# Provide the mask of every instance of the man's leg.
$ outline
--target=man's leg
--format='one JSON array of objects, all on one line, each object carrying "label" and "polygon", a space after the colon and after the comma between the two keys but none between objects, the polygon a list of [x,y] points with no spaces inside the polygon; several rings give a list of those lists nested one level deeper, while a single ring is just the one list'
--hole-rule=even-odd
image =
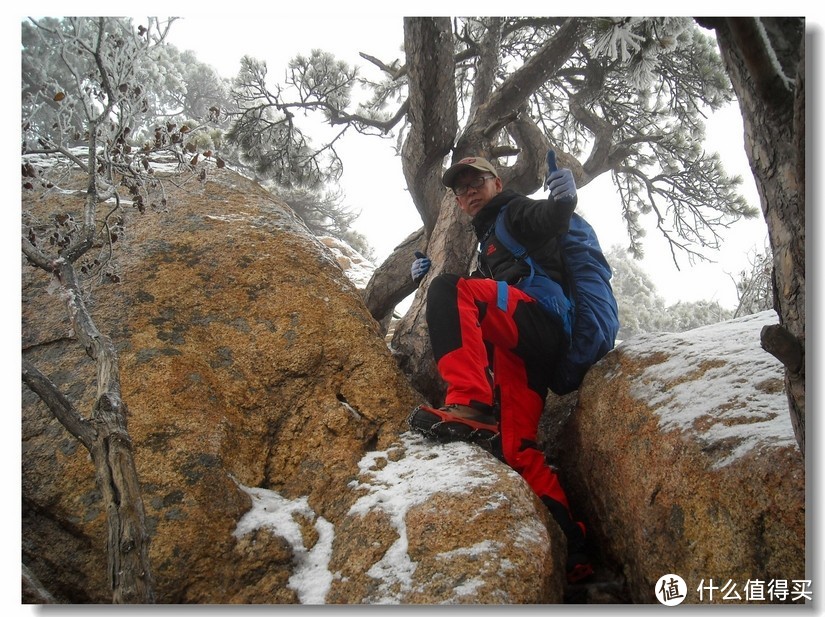
[{"label": "man's leg", "polygon": [[568,545],[567,575],[569,582],[576,582],[592,573],[586,548],[584,525],[574,520],[570,511],[568,499],[556,473],[548,463],[537,443],[538,424],[543,410],[546,387],[540,385],[547,379],[541,373],[547,370],[546,366],[526,362],[514,352],[496,347],[494,359],[495,384],[500,394],[500,436],[503,460],[523,477],[531,488],[541,499],[566,536]]},{"label": "man's leg", "polygon": [[[585,554],[583,526],[573,520],[566,495],[555,472],[547,463],[536,442],[539,419],[543,410],[548,378],[563,339],[558,329],[533,299],[516,288],[508,287],[504,296],[499,282],[489,279],[473,279],[444,274],[434,279],[428,292],[427,321],[438,370],[448,386],[445,401],[447,405],[465,405],[482,411],[494,407],[494,388],[499,392],[501,457],[523,477],[548,508],[568,539],[568,579],[572,581],[592,572]],[[494,384],[491,383],[487,344],[494,348]]]},{"label": "man's leg", "polygon": [[492,450],[494,440],[498,433],[498,420],[495,412],[487,346],[482,331],[482,322],[486,331],[504,330],[502,336],[516,337],[517,333],[512,323],[508,323],[507,311],[492,311],[501,314],[490,317],[489,304],[495,305],[501,291],[497,282],[486,279],[469,279],[443,273],[434,279],[428,291],[427,318],[430,337],[438,370],[447,385],[445,404],[440,408],[423,405],[416,408],[408,419],[410,427],[438,439],[449,441],[459,440],[475,442]]},{"label": "man's leg", "polygon": [[513,318],[513,312],[520,301],[533,301],[525,294],[516,288],[508,288],[507,307],[503,310],[497,307],[500,291],[498,283],[490,279],[463,278],[453,275],[443,274],[434,279],[429,288],[426,317],[434,355],[439,372],[447,385],[445,400],[446,405],[464,405],[484,410],[491,409],[494,403],[492,386],[489,376],[489,363],[485,342],[514,348],[518,341],[518,330]]}]

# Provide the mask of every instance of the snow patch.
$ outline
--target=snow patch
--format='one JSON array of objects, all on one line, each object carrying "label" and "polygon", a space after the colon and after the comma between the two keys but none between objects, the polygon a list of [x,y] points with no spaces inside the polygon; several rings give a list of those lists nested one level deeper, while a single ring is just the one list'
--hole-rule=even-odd
[{"label": "snow patch", "polygon": [[[468,458],[478,459],[477,447],[464,443],[434,444],[421,436],[410,433],[400,435],[401,444],[392,446],[388,450],[367,453],[359,463],[361,481],[350,482],[350,489],[368,491],[352,505],[349,513],[362,516],[375,509],[380,509],[387,513],[399,536],[380,561],[368,571],[369,575],[381,581],[377,597],[370,598],[370,602],[379,604],[398,603],[402,593],[411,589],[416,565],[409,557],[406,527],[406,516],[409,509],[428,500],[436,493],[454,493],[465,494],[479,487],[493,484],[497,479],[497,474],[476,464],[467,464]],[[403,450],[403,456],[395,456],[397,450]]]},{"label": "snow patch", "polygon": [[336,238],[328,236],[317,236],[318,240],[332,253],[336,262],[341,268],[352,283],[359,289],[364,289],[371,278],[375,269],[375,265],[356,250],[344,242]]},{"label": "snow patch", "polygon": [[702,327],[684,333],[647,335],[636,337],[622,344],[622,351],[641,360],[653,361],[634,383],[631,393],[637,400],[647,403],[659,417],[659,426],[662,431],[684,431],[694,433],[709,451],[717,448],[728,455],[715,462],[714,468],[725,467],[758,447],[784,447],[796,444],[784,389],[784,369],[780,362],[760,347],[760,332],[763,326],[778,323],[775,311],[766,311],[738,319]]},{"label": "snow patch", "polygon": [[[367,492],[356,500],[348,513],[362,516],[377,508],[387,513],[398,534],[398,538],[379,561],[367,573],[380,581],[376,597],[367,599],[372,604],[399,604],[403,592],[411,590],[416,564],[409,558],[405,519],[409,509],[430,499],[434,494],[447,492],[466,494],[477,487],[495,484],[502,469],[487,468],[479,463],[477,447],[464,443],[434,444],[418,435],[406,432],[400,436],[400,442],[383,451],[366,453],[359,463],[360,481],[350,482],[350,489]],[[265,529],[287,541],[293,549],[295,566],[287,587],[295,591],[301,604],[324,604],[333,580],[342,576],[329,570],[334,534],[334,525],[316,514],[309,506],[307,497],[290,500],[269,489],[247,487],[235,481],[250,497],[253,505],[238,522],[232,535],[238,539],[258,529]],[[499,543],[487,541],[452,553],[495,555],[500,547]],[[301,518],[313,525],[318,535],[318,540],[310,549],[305,546],[300,522]],[[454,591],[458,595],[471,594],[479,583],[468,581]],[[526,524],[520,531],[526,541],[535,538],[539,531]],[[500,508],[500,496],[493,495],[483,509]],[[513,565],[501,561],[497,566],[502,572]],[[451,553],[445,553],[438,558],[449,559]]]},{"label": "snow patch", "polygon": [[[258,529],[268,529],[272,533],[285,539],[293,549],[295,564],[294,572],[288,583],[288,587],[296,592],[299,600],[302,604],[323,604],[332,582],[333,576],[328,567],[332,552],[334,533],[333,525],[322,517],[318,517],[309,506],[307,496],[290,501],[274,491],[260,488],[251,488],[238,483],[239,487],[252,498],[252,507],[239,521],[232,535],[238,539]],[[302,517],[313,524],[319,538],[314,546],[308,550],[305,546],[297,517]]]},{"label": "snow patch", "polygon": [[215,220],[223,222],[228,222],[232,223],[239,222],[246,222],[249,218],[249,213],[242,212],[238,214],[218,215],[205,215],[205,219]]},{"label": "snow patch", "polygon": [[[407,432],[400,436],[401,443],[393,445],[385,451],[377,451],[366,453],[359,463],[360,475],[367,480],[350,482],[350,487],[356,490],[366,489],[367,493],[358,499],[349,510],[351,514],[365,515],[374,508],[380,508],[393,517],[406,514],[409,508],[429,500],[435,493],[468,493],[479,487],[492,484],[498,479],[496,474],[477,465],[467,465],[468,458],[478,458],[478,447],[462,442],[435,444],[422,436]],[[396,449],[403,451],[404,455],[397,460],[395,454]],[[433,482],[433,478],[438,478],[438,482]]]}]

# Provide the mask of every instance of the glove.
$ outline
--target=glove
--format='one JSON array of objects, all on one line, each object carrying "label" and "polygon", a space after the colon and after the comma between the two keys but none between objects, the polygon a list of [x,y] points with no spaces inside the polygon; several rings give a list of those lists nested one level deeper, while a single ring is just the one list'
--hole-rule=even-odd
[{"label": "glove", "polygon": [[546,187],[555,201],[559,203],[568,203],[576,198],[576,185],[571,170],[566,169],[557,170],[548,174],[546,182]]},{"label": "glove", "polygon": [[545,181],[545,188],[549,190],[551,195],[556,202],[561,203],[568,203],[572,201],[576,198],[576,187],[574,178],[571,170],[564,168],[559,170],[556,165],[555,152],[550,149],[547,154],[547,160],[548,172]]},{"label": "glove", "polygon": [[415,251],[416,258],[413,263],[411,269],[411,275],[414,282],[420,279],[429,271],[431,264],[431,260],[426,255],[419,251]]}]

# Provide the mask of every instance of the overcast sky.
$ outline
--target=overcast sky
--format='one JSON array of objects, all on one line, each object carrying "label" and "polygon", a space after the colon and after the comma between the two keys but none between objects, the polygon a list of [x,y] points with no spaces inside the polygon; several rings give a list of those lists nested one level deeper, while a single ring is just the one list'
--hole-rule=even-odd
[{"label": "overcast sky", "polygon": [[[387,61],[404,58],[400,48],[403,36],[403,22],[397,6],[386,3],[349,3],[345,5],[313,2],[311,12],[299,5],[284,13],[271,14],[233,3],[231,11],[226,4],[211,13],[200,3],[141,4],[148,14],[164,14],[173,11],[182,18],[173,25],[168,41],[182,49],[193,49],[200,60],[215,67],[223,77],[234,77],[244,54],[266,61],[272,78],[282,79],[288,59],[298,53],[308,53],[314,48],[326,49],[348,63],[361,65],[365,71],[378,71],[357,55],[361,50]],[[345,204],[362,213],[353,226],[367,237],[380,263],[409,233],[420,227],[420,220],[406,191],[399,158],[394,155],[393,140],[351,134],[344,139],[339,149],[345,165],[342,187],[346,196]],[[736,293],[729,275],[748,267],[747,252],[764,247],[768,234],[761,215],[756,220],[737,223],[728,233],[721,251],[714,257],[719,263],[691,266],[683,255],[680,259],[680,270],[674,265],[668,245],[654,229],[645,240],[646,258],[642,264],[667,302],[715,299],[730,309],[736,305]],[[615,189],[606,176],[579,190],[579,210],[596,229],[603,247],[628,246]],[[744,176],[743,194],[758,209],[759,201],[743,149],[742,127],[736,104],[709,122],[709,149],[719,151],[729,172]],[[68,11],[66,5],[46,1],[39,12],[46,14],[112,14],[110,5],[84,3],[84,11]],[[444,3],[425,3],[416,6],[416,14],[443,14]],[[548,11],[510,5],[512,14],[540,14]],[[495,5],[473,4],[479,15],[500,12]],[[710,8],[719,6],[705,2],[704,14],[715,14]],[[526,7],[545,6],[531,1]],[[635,4],[637,15],[646,10]],[[454,2],[445,7],[456,10]],[[597,14],[596,9],[581,13]],[[614,9],[600,11],[611,15]],[[702,2],[695,8],[702,12]],[[15,35],[19,41],[19,26]]]}]

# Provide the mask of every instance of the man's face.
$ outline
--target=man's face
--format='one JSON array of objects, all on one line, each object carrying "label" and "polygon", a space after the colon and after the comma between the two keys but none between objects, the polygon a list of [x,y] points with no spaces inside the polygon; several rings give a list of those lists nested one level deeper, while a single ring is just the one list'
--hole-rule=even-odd
[{"label": "man's face", "polygon": [[[457,204],[462,211],[473,217],[496,195],[502,191],[502,183],[500,178],[494,177],[488,172],[484,172],[473,169],[465,169],[457,175],[452,187],[454,192],[463,194],[456,195]],[[478,183],[482,177],[487,177],[477,188],[471,185]],[[466,192],[462,191],[466,187]]]}]

